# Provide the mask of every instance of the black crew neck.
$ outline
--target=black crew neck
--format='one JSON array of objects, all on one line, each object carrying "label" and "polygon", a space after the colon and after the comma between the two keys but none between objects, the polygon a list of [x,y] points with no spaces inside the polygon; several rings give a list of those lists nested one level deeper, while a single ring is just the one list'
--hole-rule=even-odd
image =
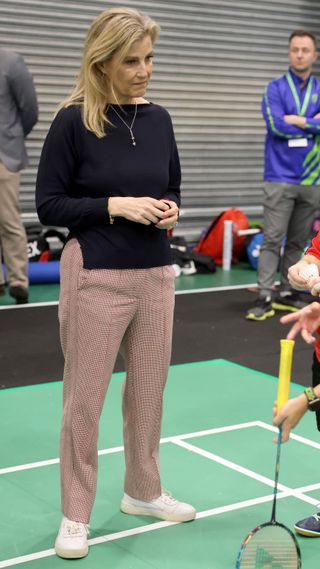
[{"label": "black crew neck", "polygon": [[[136,106],[136,104],[135,103],[131,103],[121,104],[122,105],[112,103],[108,103],[109,108],[110,107],[119,108],[135,108]],[[148,106],[152,105],[151,101],[147,103],[137,103],[137,107]]]}]

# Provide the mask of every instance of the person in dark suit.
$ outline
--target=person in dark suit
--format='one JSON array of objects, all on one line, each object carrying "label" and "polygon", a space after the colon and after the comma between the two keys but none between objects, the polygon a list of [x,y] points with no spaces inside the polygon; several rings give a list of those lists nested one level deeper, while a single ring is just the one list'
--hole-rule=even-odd
[{"label": "person in dark suit", "polygon": [[[38,111],[37,98],[32,77],[21,55],[9,50],[0,48],[0,199],[1,203],[0,214],[0,260],[2,256],[6,270],[6,279],[9,286],[9,293],[19,303],[28,302],[27,241],[25,231],[21,220],[19,202],[20,171],[27,166],[27,156],[25,140],[38,120]],[[0,261],[0,296],[5,294],[5,280]]]}]

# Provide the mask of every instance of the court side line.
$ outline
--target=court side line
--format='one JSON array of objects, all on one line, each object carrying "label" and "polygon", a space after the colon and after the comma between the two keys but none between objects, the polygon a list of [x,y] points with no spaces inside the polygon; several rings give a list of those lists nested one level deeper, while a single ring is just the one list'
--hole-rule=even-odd
[{"label": "court side line", "polygon": [[[268,478],[253,471],[221,457],[217,455],[186,442],[177,439],[174,443],[178,446],[218,463],[228,468],[269,486],[274,487],[274,480]],[[316,506],[320,501],[305,495],[298,490],[293,490],[286,486],[278,482],[278,489],[287,492],[291,495],[298,498],[303,501]]]},{"label": "court side line", "polygon": [[[220,427],[189,433],[165,437],[160,440],[160,444],[171,442],[174,443],[177,441],[205,436],[253,427],[257,426],[266,429],[277,432],[277,428],[258,420],[254,421]],[[0,476],[3,475],[31,469],[54,465],[60,462],[59,458],[51,459],[24,464],[11,467],[7,467],[0,469]],[[320,444],[308,439],[291,433],[290,437],[298,441],[315,448],[320,448]],[[102,449],[98,451],[98,456],[116,453],[124,450],[124,446],[119,446],[106,449]]]},{"label": "court side line", "polygon": [[177,438],[182,440],[192,438],[204,436],[237,430],[258,426],[260,425],[260,421],[252,421],[220,427],[214,428],[195,432],[191,433],[177,435],[173,435],[169,437],[161,439],[161,441],[170,442],[174,441]]},{"label": "court side line", "polygon": [[29,308],[41,307],[46,306],[53,306],[58,305],[59,301],[49,301],[47,302],[31,303],[20,305],[6,305],[0,306],[0,310],[19,310]]},{"label": "court side line", "polygon": [[[169,442],[175,442],[176,439],[180,439],[191,438],[226,432],[256,426],[258,426],[259,421],[254,421],[232,425],[228,425],[224,427],[219,427],[201,431],[161,438],[159,443],[162,444]],[[54,459],[51,459],[9,467],[7,467],[0,469],[0,475],[8,474],[26,470],[59,464],[59,457]],[[124,450],[124,446],[119,446],[98,450],[98,456],[116,453]]]},{"label": "court side line", "polygon": [[[88,540],[88,544],[91,546],[100,544],[116,540],[161,529],[172,526],[177,525],[182,522],[174,522],[160,521],[142,526],[97,537]],[[273,499],[273,494],[257,498],[251,499],[203,511],[197,513],[196,519],[203,519],[207,517],[218,515],[232,511],[272,501]],[[1,569],[56,555],[53,548],[35,553],[0,561],[0,569]],[[284,492],[278,494],[277,499],[286,498],[287,494],[288,493]]]},{"label": "court side line", "polygon": [[[257,283],[246,283],[248,284],[222,286],[202,288],[198,289],[178,290],[174,291],[176,295],[190,294],[194,294],[212,292],[226,291],[231,290],[241,289],[245,289],[253,287],[257,287]],[[30,303],[22,305],[6,305],[0,306],[0,310],[17,309],[23,309],[39,307],[51,306],[58,305],[59,301],[46,301],[48,302]]]},{"label": "court side line", "polygon": [[176,290],[175,293],[177,295],[191,294],[204,293],[210,292],[225,291],[241,289],[245,289],[253,287],[257,287],[257,283],[246,283],[248,284],[236,285],[221,286],[205,288],[198,289],[180,290]]}]

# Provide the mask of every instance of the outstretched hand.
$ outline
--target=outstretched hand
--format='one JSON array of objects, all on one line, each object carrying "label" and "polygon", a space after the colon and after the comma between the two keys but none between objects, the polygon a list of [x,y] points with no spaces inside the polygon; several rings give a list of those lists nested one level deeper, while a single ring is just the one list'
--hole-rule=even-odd
[{"label": "outstretched hand", "polygon": [[313,334],[320,326],[320,304],[317,302],[313,302],[299,311],[284,316],[279,320],[283,324],[294,323],[287,335],[287,339],[293,339],[300,333],[302,337],[307,344],[312,344],[317,340]]}]

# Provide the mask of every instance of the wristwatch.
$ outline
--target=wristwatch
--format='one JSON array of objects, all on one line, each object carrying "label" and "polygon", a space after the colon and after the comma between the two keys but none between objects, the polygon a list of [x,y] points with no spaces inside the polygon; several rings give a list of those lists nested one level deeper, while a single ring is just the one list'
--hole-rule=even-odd
[{"label": "wristwatch", "polygon": [[306,396],[308,404],[308,409],[313,412],[320,411],[320,398],[316,396],[315,392],[314,391],[311,387],[307,387],[304,391],[304,393]]}]

